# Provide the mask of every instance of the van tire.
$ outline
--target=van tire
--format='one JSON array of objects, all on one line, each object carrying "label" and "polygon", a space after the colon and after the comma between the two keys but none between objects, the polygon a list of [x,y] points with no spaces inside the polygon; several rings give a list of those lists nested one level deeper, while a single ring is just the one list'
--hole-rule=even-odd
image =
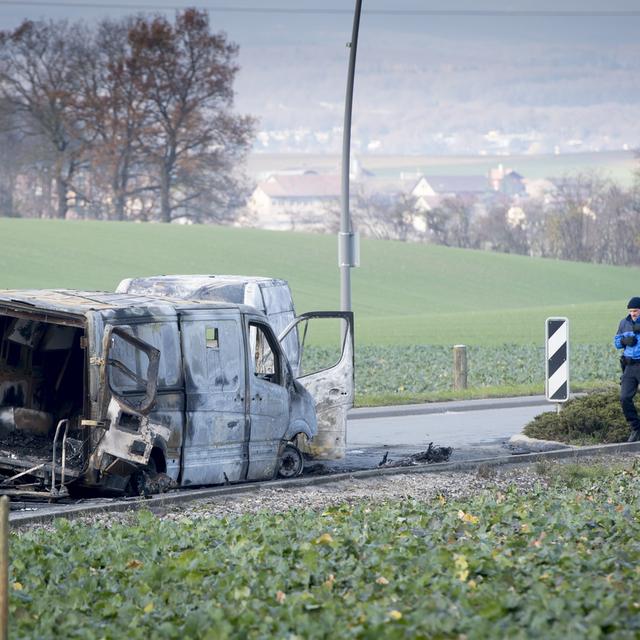
[{"label": "van tire", "polygon": [[300,476],[302,474],[304,467],[304,459],[301,451],[292,443],[287,443],[284,448],[279,460],[278,478],[288,479]]},{"label": "van tire", "polygon": [[150,457],[146,467],[138,469],[130,477],[125,492],[129,496],[145,496],[149,494],[146,488],[147,479],[155,477],[157,474],[157,466],[154,458]]}]

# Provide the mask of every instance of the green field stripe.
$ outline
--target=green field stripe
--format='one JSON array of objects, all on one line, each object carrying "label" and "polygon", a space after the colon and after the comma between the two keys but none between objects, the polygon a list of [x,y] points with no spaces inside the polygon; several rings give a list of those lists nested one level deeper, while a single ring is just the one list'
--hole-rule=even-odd
[{"label": "green field stripe", "polygon": [[[543,343],[545,317],[568,316],[572,340],[590,344],[610,342],[629,297],[640,294],[637,268],[579,263],[365,238],[361,240],[362,266],[352,271],[354,310],[357,318],[356,337],[359,344],[468,344]],[[113,290],[121,278],[164,273],[231,273],[280,277],[289,280],[298,312],[339,307],[339,277],[337,263],[337,239],[331,236],[221,227],[0,218],[0,288],[75,288]]]}]

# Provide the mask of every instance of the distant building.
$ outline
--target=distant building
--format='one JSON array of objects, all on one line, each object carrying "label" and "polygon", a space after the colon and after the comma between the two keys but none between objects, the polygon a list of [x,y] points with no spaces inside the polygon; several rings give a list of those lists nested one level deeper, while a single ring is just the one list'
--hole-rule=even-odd
[{"label": "distant building", "polygon": [[526,188],[523,176],[514,171],[510,171],[503,178],[501,186],[501,192],[508,196],[520,196],[526,194]]},{"label": "distant building", "polygon": [[478,175],[462,176],[422,176],[417,181],[409,192],[416,200],[416,209],[423,211],[428,211],[436,207],[446,198],[475,196],[480,197],[486,195],[490,190],[489,182],[485,176]]},{"label": "distant building", "polygon": [[339,206],[341,190],[340,176],[336,174],[323,175],[315,173],[307,173],[298,175],[272,175],[257,185],[248,202],[248,208],[253,224],[261,228],[277,230],[321,230],[326,224],[325,215],[330,206]]},{"label": "distant building", "polygon": [[506,168],[500,163],[496,168],[490,170],[489,175],[489,181],[492,189],[497,192],[504,194],[511,197],[526,195],[526,187],[524,177],[512,169]]},{"label": "distant building", "polygon": [[350,157],[350,162],[349,166],[350,170],[350,180],[356,182],[365,181],[374,177],[375,175],[374,173],[364,167],[357,156],[352,154]]}]

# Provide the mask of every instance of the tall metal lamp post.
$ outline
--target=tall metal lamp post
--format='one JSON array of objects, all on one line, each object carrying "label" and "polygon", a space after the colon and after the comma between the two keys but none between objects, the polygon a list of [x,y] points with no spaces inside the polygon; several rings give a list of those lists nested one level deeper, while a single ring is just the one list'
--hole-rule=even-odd
[{"label": "tall metal lamp post", "polygon": [[355,65],[362,0],[356,0],[351,41],[348,45],[350,50],[344,117],[342,159],[341,194],[341,211],[338,258],[339,260],[341,291],[340,295],[341,311],[351,311],[351,284],[350,269],[359,263],[358,239],[352,228],[349,206],[350,152],[351,132],[351,122]]}]

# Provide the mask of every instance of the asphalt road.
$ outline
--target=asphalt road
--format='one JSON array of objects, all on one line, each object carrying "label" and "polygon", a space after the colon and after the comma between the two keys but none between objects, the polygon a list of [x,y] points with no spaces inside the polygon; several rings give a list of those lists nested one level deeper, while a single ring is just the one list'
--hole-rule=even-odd
[{"label": "asphalt road", "polygon": [[428,445],[453,447],[451,461],[504,456],[510,451],[504,446],[511,436],[521,433],[522,428],[537,415],[545,411],[555,411],[556,407],[540,396],[509,398],[473,401],[438,403],[400,407],[363,408],[350,411],[347,432],[347,455],[345,460],[330,464],[340,470],[373,467],[387,454],[387,460],[397,460],[426,449]]}]

